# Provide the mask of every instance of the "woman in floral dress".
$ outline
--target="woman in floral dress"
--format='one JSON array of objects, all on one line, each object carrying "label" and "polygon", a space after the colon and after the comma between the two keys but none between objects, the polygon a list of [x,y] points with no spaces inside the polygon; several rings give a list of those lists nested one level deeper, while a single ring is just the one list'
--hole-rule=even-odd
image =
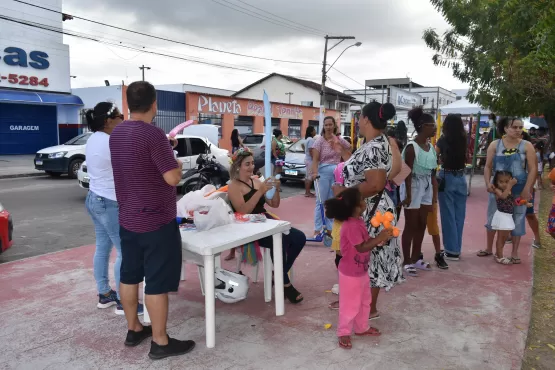
[{"label": "woman in floral dress", "polygon": [[[400,171],[401,163],[399,150],[394,140],[389,139],[382,133],[387,125],[387,121],[395,115],[395,107],[389,103],[383,104],[372,102],[363,107],[359,123],[360,133],[365,137],[365,144],[358,149],[345,164],[343,172],[346,187],[357,187],[365,198],[367,207],[362,216],[366,224],[370,236],[374,237],[382,230],[383,226],[372,227],[370,221],[374,214],[374,203],[379,202],[376,211],[393,213],[395,217],[393,224],[397,224],[397,218],[395,204],[384,190],[387,180],[396,176]],[[372,298],[370,319],[376,319],[380,316],[377,310],[377,302],[380,289],[384,287],[387,291],[395,285],[404,281],[401,265],[401,254],[398,238],[392,238],[384,245],[372,250],[369,271],[371,283]],[[336,193],[340,192],[341,188],[336,188]]]}]

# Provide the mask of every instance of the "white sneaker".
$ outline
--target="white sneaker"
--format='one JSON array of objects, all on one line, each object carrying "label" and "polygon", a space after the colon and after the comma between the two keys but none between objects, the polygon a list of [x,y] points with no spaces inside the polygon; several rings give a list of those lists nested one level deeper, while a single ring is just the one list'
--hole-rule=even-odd
[{"label": "white sneaker", "polygon": [[339,288],[338,284],[336,284],[332,287],[331,292],[334,294],[339,295]]}]

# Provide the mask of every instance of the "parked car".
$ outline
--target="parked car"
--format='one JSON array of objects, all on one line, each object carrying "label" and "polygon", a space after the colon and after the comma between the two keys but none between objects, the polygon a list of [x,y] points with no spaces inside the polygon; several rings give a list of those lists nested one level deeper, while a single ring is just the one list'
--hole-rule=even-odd
[{"label": "parked car", "polygon": [[[186,135],[177,135],[178,144],[175,150],[179,151],[177,156],[183,163],[183,174],[197,166],[197,159],[200,154],[210,154],[214,156],[217,162],[221,164],[228,171],[230,166],[229,150],[219,148],[211,143],[207,138],[198,136]],[[88,189],[90,180],[87,170],[86,162],[83,162],[81,167],[78,169],[77,176],[79,184],[83,189]],[[184,178],[178,185],[179,187],[184,183]]]},{"label": "parked car", "polygon": [[[253,156],[255,161],[255,173],[264,166],[265,162],[265,134],[247,134],[243,139],[243,145],[248,148],[253,152]],[[292,146],[295,143],[285,136],[284,135],[282,141],[284,144],[286,150]]]},{"label": "parked car", "polygon": [[56,177],[66,174],[71,178],[77,178],[79,169],[85,160],[85,148],[88,140],[92,133],[88,132],[73,138],[64,144],[50,147],[39,150],[36,154],[34,161],[35,169],[45,172],[51,176]]},{"label": "parked car", "polygon": [[305,158],[305,153],[304,144],[307,140],[301,139],[290,146],[286,152],[285,163],[282,172],[281,177],[281,181],[285,182],[289,180],[296,181],[304,181],[306,174],[306,166],[304,162]]},{"label": "parked car", "polygon": [[0,253],[6,250],[12,246],[13,242],[13,220],[9,212],[3,207],[0,202]]}]

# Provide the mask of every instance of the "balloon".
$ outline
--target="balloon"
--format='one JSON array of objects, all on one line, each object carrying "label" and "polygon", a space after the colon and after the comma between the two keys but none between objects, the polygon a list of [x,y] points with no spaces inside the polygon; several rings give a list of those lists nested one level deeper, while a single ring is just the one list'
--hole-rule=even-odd
[{"label": "balloon", "polygon": [[178,133],[187,127],[193,124],[194,122],[193,120],[189,120],[187,121],[182,123],[177,126],[173,129],[172,129],[168,135],[171,137],[175,137]]}]

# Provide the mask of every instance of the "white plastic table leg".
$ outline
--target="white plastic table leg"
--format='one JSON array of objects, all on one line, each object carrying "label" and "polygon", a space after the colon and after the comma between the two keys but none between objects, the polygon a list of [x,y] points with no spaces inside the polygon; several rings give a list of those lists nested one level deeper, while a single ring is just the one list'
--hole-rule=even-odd
[{"label": "white plastic table leg", "polygon": [[215,325],[215,262],[213,254],[212,256],[204,256],[204,278],[205,300],[205,311],[206,333],[206,346],[209,348],[214,348],[215,344],[215,334],[216,330]]},{"label": "white plastic table leg", "polygon": [[283,268],[282,241],[282,233],[273,234],[274,267],[275,273],[274,275],[275,287],[276,316],[280,316],[284,315],[284,289],[283,272]]},{"label": "white plastic table leg", "polygon": [[271,252],[269,248],[263,248],[264,254],[263,258],[264,270],[264,292],[265,302],[271,302],[272,296],[272,267]]},{"label": "white plastic table leg", "polygon": [[151,323],[150,317],[147,309],[146,300],[145,290],[146,286],[146,280],[143,280],[143,313],[143,322],[146,323]]}]

